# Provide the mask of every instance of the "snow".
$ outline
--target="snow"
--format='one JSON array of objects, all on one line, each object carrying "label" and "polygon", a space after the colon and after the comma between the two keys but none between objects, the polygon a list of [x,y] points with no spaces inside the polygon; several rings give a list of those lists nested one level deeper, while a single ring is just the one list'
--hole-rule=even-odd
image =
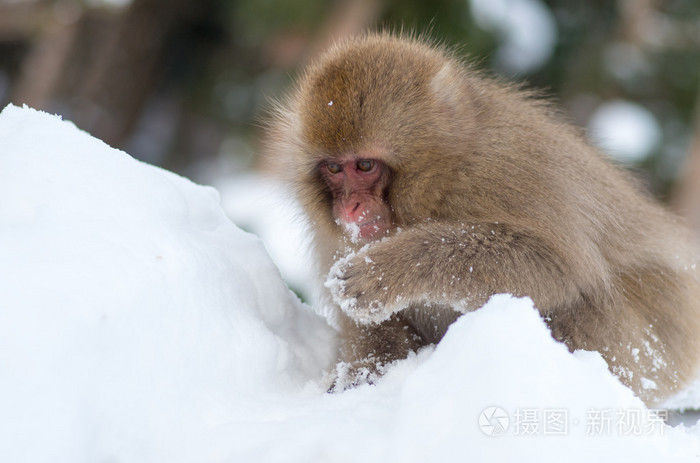
[{"label": "snow", "polygon": [[389,366],[379,383],[332,394],[326,393],[336,367],[333,362],[337,339],[327,323],[289,291],[259,239],[235,226],[223,211],[217,191],[133,159],[54,116],[8,105],[0,115],[0,231],[0,453],[3,461],[42,462],[178,462],[533,461],[593,461],[696,461],[700,452],[700,429],[665,425],[609,373],[599,353],[568,351],[553,339],[530,300],[496,295],[481,309],[464,316],[451,326],[442,342]]},{"label": "snow", "polygon": [[213,181],[214,185],[221,195],[221,206],[229,217],[239,226],[259,236],[280,272],[284,280],[308,299],[314,297],[314,287],[311,283],[315,273],[309,254],[310,244],[307,239],[308,231],[300,209],[297,204],[290,200],[290,195],[283,191],[271,180],[251,173],[246,173]]}]

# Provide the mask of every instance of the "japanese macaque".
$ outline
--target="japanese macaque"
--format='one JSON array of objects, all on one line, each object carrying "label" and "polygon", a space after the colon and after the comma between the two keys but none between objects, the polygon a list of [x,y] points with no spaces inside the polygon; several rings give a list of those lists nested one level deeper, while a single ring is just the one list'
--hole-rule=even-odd
[{"label": "japanese macaque", "polygon": [[626,173],[607,160],[545,102],[528,92],[483,76],[445,49],[418,38],[377,33],[340,42],[309,67],[287,100],[279,104],[270,125],[268,153],[287,175],[312,223],[315,247],[328,302],[338,308],[343,368],[333,387],[339,389],[374,379],[383,366],[441,338],[449,325],[461,314],[480,308],[494,293],[531,297],[556,338],[571,349],[599,350],[614,373],[648,404],[658,404],[694,376],[700,352],[700,294],[693,241],[678,220],[642,192]]}]

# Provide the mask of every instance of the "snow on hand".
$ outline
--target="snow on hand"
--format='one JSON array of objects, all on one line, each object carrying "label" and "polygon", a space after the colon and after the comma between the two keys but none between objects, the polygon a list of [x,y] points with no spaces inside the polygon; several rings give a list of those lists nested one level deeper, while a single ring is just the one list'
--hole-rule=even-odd
[{"label": "snow on hand", "polygon": [[335,394],[326,394],[337,341],[333,330],[288,290],[258,239],[234,226],[220,209],[217,191],[140,162],[51,115],[8,105],[0,115],[0,454],[2,461],[44,462],[327,461],[541,461],[560,460],[693,461],[700,450],[700,432],[695,428],[667,427],[609,373],[598,353],[570,352],[553,340],[530,300],[496,295],[484,308],[459,318],[441,342],[389,367],[380,382]]}]

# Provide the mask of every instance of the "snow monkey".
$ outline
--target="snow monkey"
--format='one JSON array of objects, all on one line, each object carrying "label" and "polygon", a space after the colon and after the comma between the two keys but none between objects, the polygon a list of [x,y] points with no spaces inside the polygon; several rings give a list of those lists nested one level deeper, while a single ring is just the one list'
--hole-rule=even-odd
[{"label": "snow monkey", "polygon": [[336,307],[341,338],[339,376],[332,387],[339,389],[375,379],[384,365],[428,344],[437,343],[458,315],[478,309],[496,292],[530,297],[557,339],[572,349],[598,350],[606,360],[611,371],[648,404],[658,404],[693,377],[700,352],[700,292],[692,239],[677,219],[640,191],[626,173],[607,160],[546,103],[531,93],[480,74],[447,49],[415,37],[373,32],[338,43],[308,68],[286,100],[278,104],[270,123],[267,152],[283,168],[310,220],[327,303]]}]

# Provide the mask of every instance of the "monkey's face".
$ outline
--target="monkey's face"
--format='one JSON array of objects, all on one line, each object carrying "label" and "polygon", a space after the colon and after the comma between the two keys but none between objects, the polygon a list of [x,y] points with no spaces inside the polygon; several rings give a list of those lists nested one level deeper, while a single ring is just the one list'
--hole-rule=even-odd
[{"label": "monkey's face", "polygon": [[392,224],[391,209],[385,199],[390,176],[388,167],[380,160],[347,155],[347,156],[323,160],[319,165],[320,173],[329,188],[332,199],[332,211],[336,222],[350,234],[351,238],[366,241],[377,239],[387,233]]},{"label": "monkey's face", "polygon": [[[449,214],[437,206],[454,190],[451,185],[459,176],[448,176],[435,165],[455,165],[461,158],[463,124],[451,104],[440,93],[450,89],[451,76],[445,77],[440,72],[445,66],[441,56],[427,51],[416,53],[402,41],[377,44],[367,43],[330,53],[309,70],[299,85],[285,123],[289,131],[286,136],[293,140],[293,165],[300,174],[295,181],[302,202],[313,221],[323,224],[324,232],[335,238],[339,228],[364,243],[386,236],[391,229],[421,220]],[[458,124],[459,140],[447,134],[447,128]]]}]

